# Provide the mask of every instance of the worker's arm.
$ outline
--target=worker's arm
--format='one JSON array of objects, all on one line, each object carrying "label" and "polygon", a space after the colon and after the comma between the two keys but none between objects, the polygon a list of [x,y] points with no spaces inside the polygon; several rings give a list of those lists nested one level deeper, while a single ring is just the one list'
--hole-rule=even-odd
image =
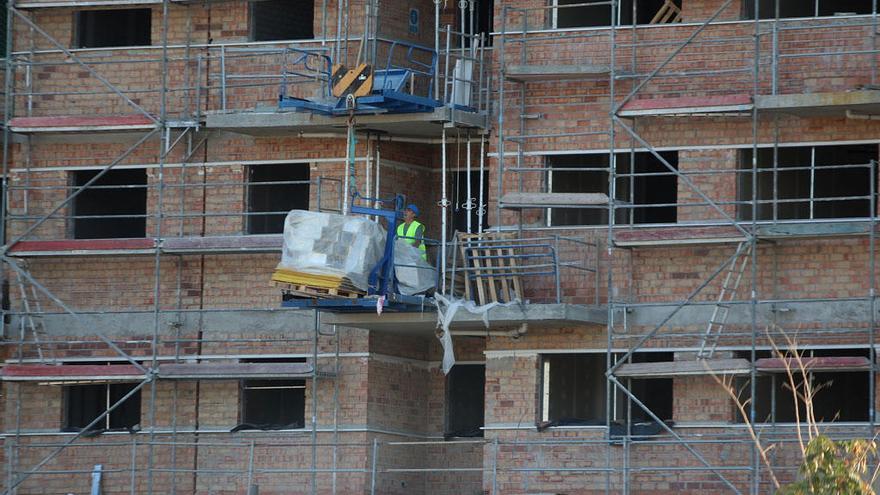
[{"label": "worker's arm", "polygon": [[412,245],[418,249],[421,245],[424,234],[424,230],[425,230],[423,225],[422,225],[417,228],[415,233],[413,237],[414,237],[414,241]]}]

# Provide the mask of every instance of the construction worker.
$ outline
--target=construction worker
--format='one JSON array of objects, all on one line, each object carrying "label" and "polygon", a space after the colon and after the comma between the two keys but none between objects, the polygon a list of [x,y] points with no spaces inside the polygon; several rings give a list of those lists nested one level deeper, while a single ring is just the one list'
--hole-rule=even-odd
[{"label": "construction worker", "polygon": [[403,211],[403,222],[398,225],[396,233],[397,237],[405,240],[408,244],[412,245],[420,250],[422,259],[427,260],[426,247],[423,241],[425,228],[424,225],[414,219],[419,215],[419,208],[414,204],[409,204]]}]

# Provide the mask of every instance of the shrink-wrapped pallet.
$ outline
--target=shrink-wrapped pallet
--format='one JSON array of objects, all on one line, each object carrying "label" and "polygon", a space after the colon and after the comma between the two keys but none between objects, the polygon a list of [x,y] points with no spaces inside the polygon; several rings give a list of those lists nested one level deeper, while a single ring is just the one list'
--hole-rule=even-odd
[{"label": "shrink-wrapped pallet", "polygon": [[363,216],[347,216],[331,213],[294,210],[289,212],[285,220],[283,238],[282,260],[278,266],[279,269],[315,275],[336,276],[348,279],[352,285],[361,290],[367,290],[369,273],[379,261],[383,254],[386,232],[382,226]]},{"label": "shrink-wrapped pallet", "polygon": [[423,259],[421,250],[409,244],[407,240],[398,238],[395,242],[395,251],[394,256],[395,272],[400,293],[404,295],[414,295],[423,293],[435,287],[436,279],[436,271],[428,262]]}]

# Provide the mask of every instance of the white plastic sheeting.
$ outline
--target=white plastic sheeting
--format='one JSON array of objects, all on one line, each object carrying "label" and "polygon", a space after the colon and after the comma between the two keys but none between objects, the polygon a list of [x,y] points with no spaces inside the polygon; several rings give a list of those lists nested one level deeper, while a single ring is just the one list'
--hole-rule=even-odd
[{"label": "white plastic sheeting", "polygon": [[410,296],[422,293],[434,287],[436,282],[436,271],[427,261],[422,258],[422,251],[408,243],[406,239],[397,238],[395,242],[394,260],[395,272],[398,282],[398,289],[401,294]]},{"label": "white plastic sheeting", "polygon": [[440,294],[435,294],[434,298],[438,315],[438,337],[443,348],[442,371],[447,375],[455,363],[455,359],[450,326],[460,308],[474,314],[480,315],[485,326],[488,330],[489,324],[488,311],[497,306],[508,306],[521,304],[519,300],[512,301],[505,303],[494,302],[483,305],[477,305],[474,301],[459,299],[453,297],[447,298]]},{"label": "white plastic sheeting", "polygon": [[288,212],[284,225],[282,259],[278,268],[318,275],[329,275],[345,277],[358,289],[367,290],[369,273],[382,257],[384,248],[386,232],[382,226],[364,216],[344,216],[339,214],[298,210]]}]

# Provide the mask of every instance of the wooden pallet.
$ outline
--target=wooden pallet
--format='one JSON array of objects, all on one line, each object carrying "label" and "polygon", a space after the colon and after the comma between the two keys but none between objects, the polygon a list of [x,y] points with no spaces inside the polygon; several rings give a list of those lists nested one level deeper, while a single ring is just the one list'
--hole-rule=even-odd
[{"label": "wooden pallet", "polygon": [[362,297],[366,294],[358,289],[344,287],[332,288],[315,287],[301,284],[294,284],[275,282],[275,285],[281,288],[282,290],[295,296],[307,298],[347,298],[352,299]]},{"label": "wooden pallet", "polygon": [[278,268],[273,275],[272,283],[283,291],[298,297],[311,298],[355,298],[362,297],[366,293],[353,285],[349,279],[337,276],[309,274]]},{"label": "wooden pallet", "polygon": [[657,24],[676,23],[682,21],[681,10],[672,0],[666,0],[664,4],[650,21],[650,24]]},{"label": "wooden pallet", "polygon": [[[509,302],[515,300],[522,300],[523,295],[521,279],[520,275],[511,275],[510,272],[516,272],[518,267],[515,256],[515,247],[498,247],[497,241],[483,247],[479,246],[481,240],[494,241],[513,238],[512,234],[498,233],[469,234],[460,232],[459,237],[460,254],[465,271],[466,279],[464,285],[466,298],[474,300],[480,305],[492,302]],[[491,256],[495,258],[479,258],[483,256]]]}]

